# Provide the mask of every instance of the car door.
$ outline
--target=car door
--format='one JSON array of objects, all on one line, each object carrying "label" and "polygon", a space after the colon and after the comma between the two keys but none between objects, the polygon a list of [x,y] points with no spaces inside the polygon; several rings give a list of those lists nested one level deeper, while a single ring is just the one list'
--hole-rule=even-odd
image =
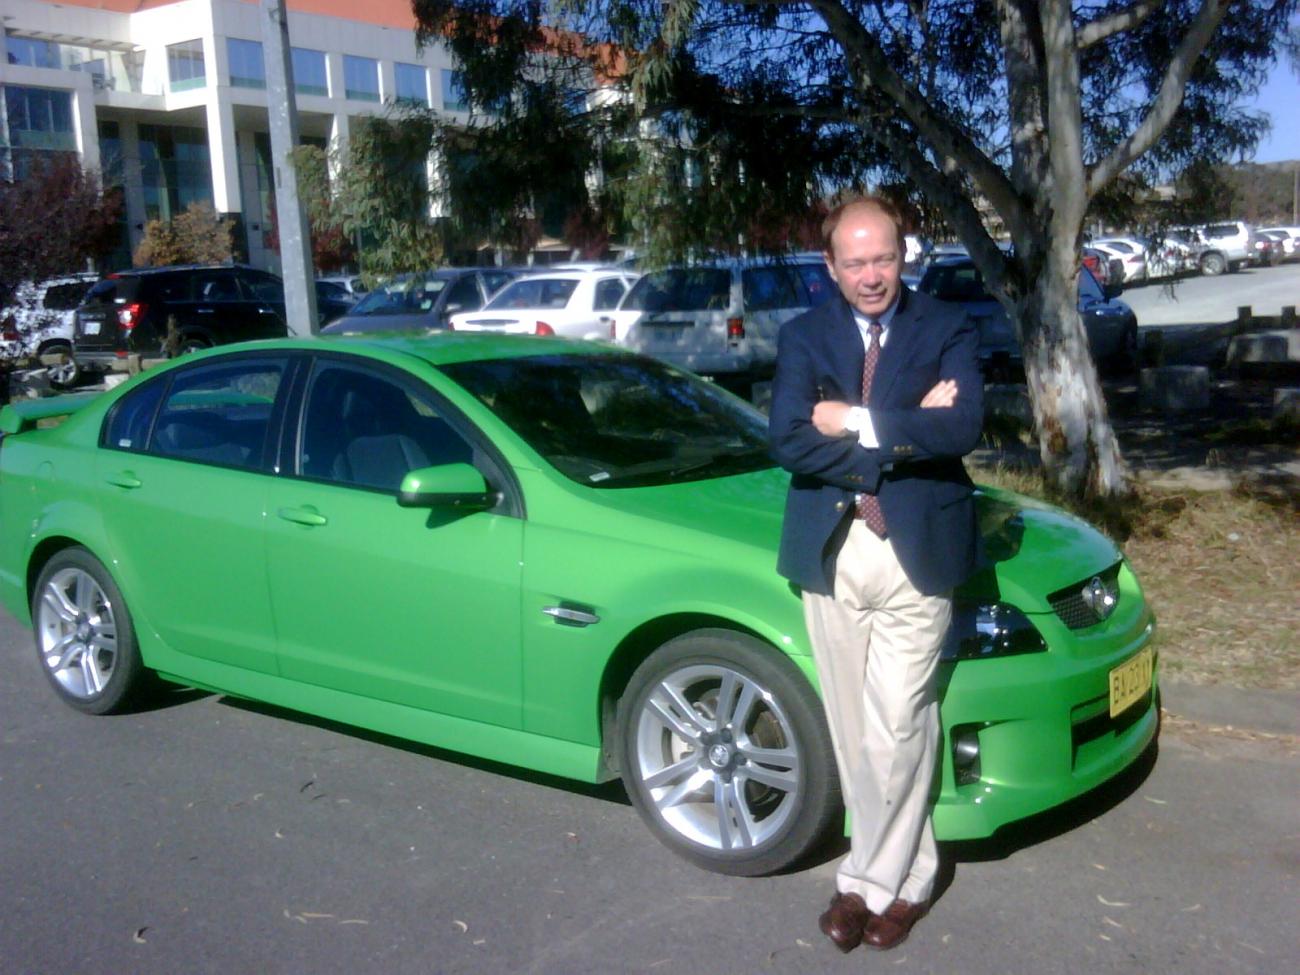
[{"label": "car door", "polygon": [[183,308],[179,324],[188,332],[199,335],[212,344],[220,344],[253,337],[257,334],[257,318],[253,303],[242,289],[234,268],[208,268],[193,271],[191,299],[188,303],[175,303],[178,311]]},{"label": "car door", "polygon": [[448,462],[475,462],[501,482],[483,446],[476,447],[457,430],[465,428],[426,385],[405,373],[339,356],[319,355],[304,380],[298,421],[282,446],[283,472],[268,500],[269,579],[283,675],[289,678],[365,697],[509,727],[520,726],[521,682],[519,599],[522,521],[511,512],[517,496],[509,496],[495,510],[471,512],[398,506],[397,486],[408,469]]},{"label": "car door", "polygon": [[243,300],[250,303],[247,318],[251,331],[240,338],[259,338],[282,337],[287,334],[287,318],[283,282],[276,276],[263,271],[245,268],[240,270],[238,274]]},{"label": "car door", "polygon": [[266,580],[265,515],[271,472],[272,431],[286,391],[287,356],[262,354],[224,358],[170,371],[121,398],[107,418],[97,459],[98,476],[108,486],[100,507],[115,566],[140,627],[149,626],[174,651],[257,671],[276,672],[276,647]]}]

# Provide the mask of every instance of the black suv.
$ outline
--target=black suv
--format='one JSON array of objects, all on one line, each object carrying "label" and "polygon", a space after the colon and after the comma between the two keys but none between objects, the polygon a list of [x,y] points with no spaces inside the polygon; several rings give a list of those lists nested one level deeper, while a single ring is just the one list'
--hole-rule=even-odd
[{"label": "black suv", "polygon": [[79,368],[99,374],[111,370],[115,364],[136,353],[146,358],[166,356],[241,340],[285,336],[287,329],[282,279],[260,269],[239,265],[214,266],[181,266],[123,271],[109,275],[93,286],[75,314],[74,357]]}]

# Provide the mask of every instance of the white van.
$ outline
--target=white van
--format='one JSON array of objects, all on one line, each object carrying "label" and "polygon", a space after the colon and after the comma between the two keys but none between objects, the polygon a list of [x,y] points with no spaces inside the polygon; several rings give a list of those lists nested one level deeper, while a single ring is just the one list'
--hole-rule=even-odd
[{"label": "white van", "polygon": [[646,273],[631,289],[612,318],[611,338],[616,342],[699,374],[721,380],[742,393],[754,380],[770,377],[774,367],[778,329],[784,322],[830,298],[837,291],[822,259],[799,256],[784,260],[740,260],[667,268]]}]

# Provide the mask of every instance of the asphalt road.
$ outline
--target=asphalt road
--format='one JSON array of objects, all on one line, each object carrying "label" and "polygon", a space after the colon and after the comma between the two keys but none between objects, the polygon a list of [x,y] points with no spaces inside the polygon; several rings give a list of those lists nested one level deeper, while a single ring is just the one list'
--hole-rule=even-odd
[{"label": "asphalt road", "polygon": [[1251,306],[1255,315],[1280,315],[1283,306],[1300,306],[1300,263],[1289,263],[1268,268],[1246,268],[1234,273],[1210,277],[1195,275],[1181,278],[1176,281],[1153,281],[1127,285],[1121,297],[1134,309],[1140,326],[1223,323],[1236,320],[1238,306]]},{"label": "asphalt road", "polygon": [[84,717],[59,703],[44,683],[26,630],[0,613],[0,972],[10,975],[269,973],[689,973],[910,971],[968,975],[1282,972],[1300,958],[1298,900],[1300,813],[1295,739],[1262,740],[1168,726],[1154,764],[1086,803],[1013,829],[1001,842],[945,847],[949,885],[907,944],[886,956],[840,955],[818,932],[814,920],[832,886],[835,849],[801,871],[762,880],[705,874],[659,847],[616,787],[593,789],[527,775],[196,692],[178,691],[152,711],[113,718]]}]

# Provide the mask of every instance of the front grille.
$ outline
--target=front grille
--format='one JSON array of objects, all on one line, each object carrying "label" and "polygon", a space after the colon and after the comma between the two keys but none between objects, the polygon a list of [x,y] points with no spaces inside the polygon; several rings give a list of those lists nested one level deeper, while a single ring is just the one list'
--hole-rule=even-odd
[{"label": "front grille", "polygon": [[[1082,593],[1093,577],[1090,576],[1047,596],[1049,603],[1056,614],[1069,629],[1083,629],[1095,625],[1101,621],[1099,617],[1085,601]],[[1108,589],[1113,592],[1117,603],[1119,598],[1118,576],[1121,563],[1118,562],[1106,570],[1096,575]]]}]

